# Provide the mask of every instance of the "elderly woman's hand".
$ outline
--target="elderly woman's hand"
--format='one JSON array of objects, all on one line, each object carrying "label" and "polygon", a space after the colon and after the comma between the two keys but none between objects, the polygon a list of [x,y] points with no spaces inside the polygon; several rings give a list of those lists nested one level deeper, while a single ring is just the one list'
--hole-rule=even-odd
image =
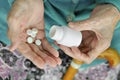
[{"label": "elderly woman's hand", "polygon": [[70,22],[69,25],[71,28],[82,32],[83,38],[81,45],[78,47],[71,47],[69,48],[62,45],[59,45],[62,50],[67,54],[72,57],[76,59],[84,61],[84,62],[89,64],[90,63],[95,59],[99,56],[98,55],[109,47],[111,42],[114,30],[114,26],[115,27],[117,23],[120,18],[120,14],[118,10],[112,5],[108,4],[104,4],[106,5],[100,5],[95,8],[92,13],[89,19],[82,21],[74,22]]},{"label": "elderly woman's hand", "polygon": [[[40,68],[43,68],[46,63],[52,66],[56,66],[56,65],[61,63],[61,61],[58,56],[59,56],[58,52],[49,44],[45,37],[44,28],[44,9],[43,0],[15,0],[15,1],[8,16],[8,25],[9,27],[8,32],[8,36],[11,41],[11,43],[10,50],[12,51],[16,49],[16,48],[27,58],[31,60],[34,64]],[[38,33],[37,38],[41,40],[42,42],[41,46],[37,46],[34,44],[28,44],[26,41],[26,40],[28,36],[26,33],[26,30],[30,28],[36,28],[38,29]]]}]

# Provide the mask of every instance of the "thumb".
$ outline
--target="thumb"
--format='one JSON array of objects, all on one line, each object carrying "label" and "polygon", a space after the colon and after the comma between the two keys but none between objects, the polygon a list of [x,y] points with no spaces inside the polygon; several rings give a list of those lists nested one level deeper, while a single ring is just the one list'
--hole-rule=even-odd
[{"label": "thumb", "polygon": [[20,43],[20,39],[17,37],[19,36],[18,33],[13,30],[12,32],[9,28],[8,30],[8,38],[10,39],[11,43],[10,47],[9,45],[9,50],[12,51],[13,51],[17,48]]},{"label": "thumb", "polygon": [[13,52],[16,48],[17,50],[17,48],[19,44],[19,42],[11,42],[13,43],[9,46],[9,50]]},{"label": "thumb", "polygon": [[17,30],[12,28],[13,29],[9,28],[8,31],[8,33],[7,33],[9,40],[10,38],[11,44],[9,47],[10,51],[14,51],[16,48],[17,50],[17,48],[20,43],[20,37],[19,39],[20,34],[20,32],[19,34],[20,29]]},{"label": "thumb", "polygon": [[9,47],[10,51],[14,51],[18,46],[20,43],[20,39],[19,37],[21,34],[20,35],[21,31],[21,25],[18,19],[12,17],[8,19],[8,27],[9,25],[7,33],[8,37],[11,41],[11,45]]},{"label": "thumb", "polygon": [[73,29],[77,31],[92,30],[92,26],[93,27],[90,22],[90,20],[85,20],[83,21],[71,22],[68,23],[68,26]]}]

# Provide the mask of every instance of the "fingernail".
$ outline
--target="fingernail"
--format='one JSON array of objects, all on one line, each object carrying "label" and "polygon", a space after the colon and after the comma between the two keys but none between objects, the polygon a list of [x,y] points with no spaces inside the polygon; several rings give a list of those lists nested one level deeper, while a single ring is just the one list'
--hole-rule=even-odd
[{"label": "fingernail", "polygon": [[59,53],[56,51],[55,57],[59,57]]},{"label": "fingernail", "polygon": [[62,61],[63,60],[59,60],[58,63],[58,65],[61,65]]}]

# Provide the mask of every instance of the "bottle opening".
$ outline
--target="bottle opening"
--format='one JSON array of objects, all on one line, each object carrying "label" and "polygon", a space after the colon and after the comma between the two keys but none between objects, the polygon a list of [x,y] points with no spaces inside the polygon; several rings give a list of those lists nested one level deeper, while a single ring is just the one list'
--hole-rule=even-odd
[{"label": "bottle opening", "polygon": [[54,24],[50,30],[49,35],[51,39],[58,41],[62,39],[63,35],[63,31],[62,27],[60,27],[55,25]]},{"label": "bottle opening", "polygon": [[56,27],[54,25],[50,30],[50,31],[49,35],[51,39],[54,39],[55,37],[56,31]]}]

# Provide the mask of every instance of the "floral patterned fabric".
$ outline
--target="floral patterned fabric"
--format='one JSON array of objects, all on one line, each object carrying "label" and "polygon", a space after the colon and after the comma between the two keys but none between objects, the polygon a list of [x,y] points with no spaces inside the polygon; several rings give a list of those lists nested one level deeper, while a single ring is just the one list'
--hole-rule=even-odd
[{"label": "floral patterned fabric", "polygon": [[[62,58],[62,63],[61,65],[54,68],[49,67],[51,66],[45,65],[47,66],[43,69],[40,69],[35,66],[32,62],[24,57],[16,50],[13,52],[11,52],[9,51],[4,43],[0,42],[0,80],[62,80],[62,78],[64,75],[72,59],[66,55],[60,50],[59,49],[61,60]],[[112,68],[110,67],[108,62],[104,63],[103,63],[96,66],[84,69],[79,69],[78,73],[75,76],[74,80],[120,80],[120,65],[116,66],[118,67]]]}]

